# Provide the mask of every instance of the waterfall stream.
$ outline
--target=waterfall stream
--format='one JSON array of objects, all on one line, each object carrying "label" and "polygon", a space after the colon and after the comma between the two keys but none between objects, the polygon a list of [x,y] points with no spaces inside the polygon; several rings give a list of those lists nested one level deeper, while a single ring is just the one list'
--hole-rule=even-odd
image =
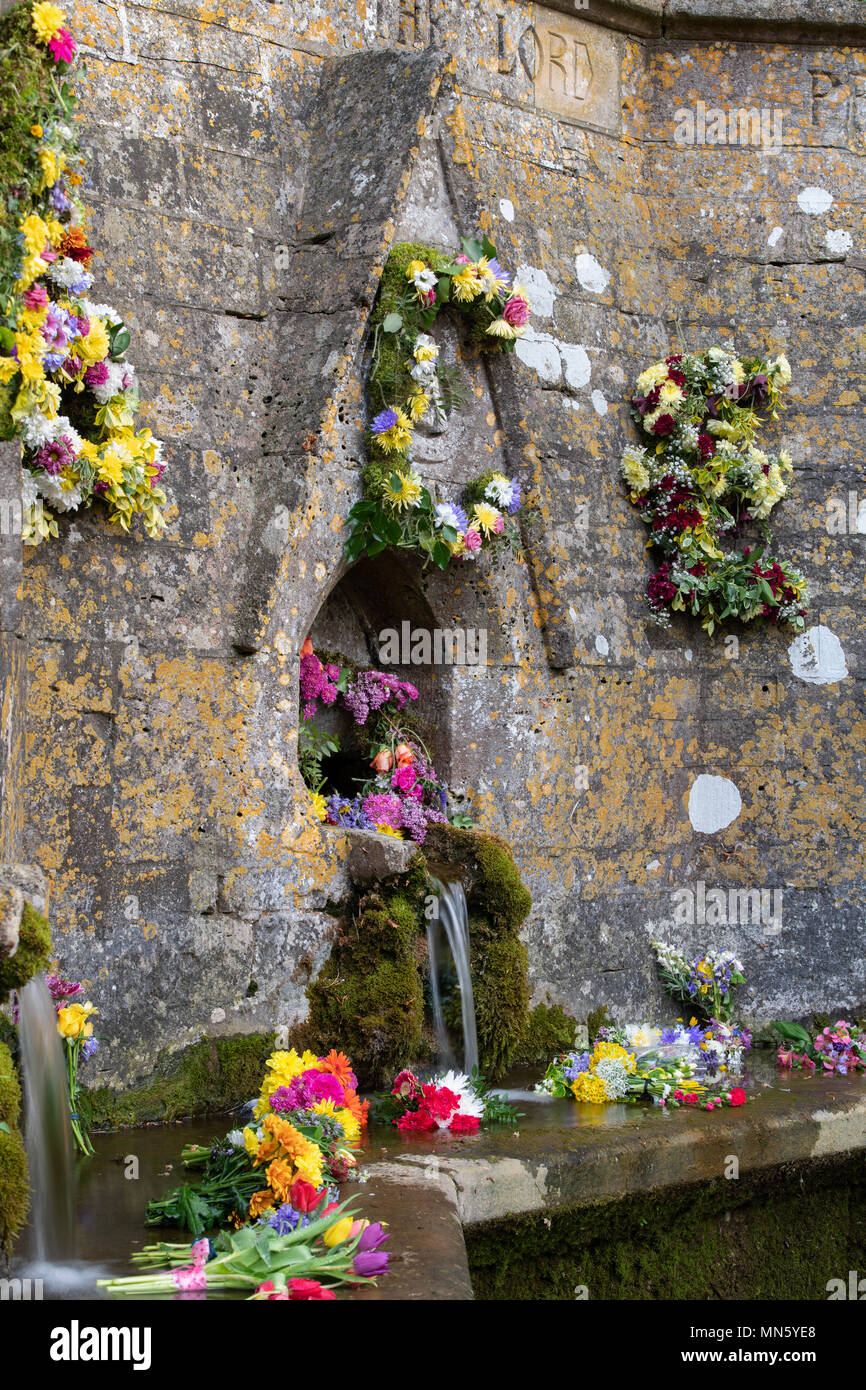
[{"label": "waterfall stream", "polygon": [[25,1098],[25,1137],[32,1192],[30,1222],[33,1232],[34,1253],[38,1262],[68,1259],[74,1252],[73,1229],[73,1158],[63,1044],[58,1032],[56,1012],[44,980],[39,976],[28,982],[20,992],[19,1030]]},{"label": "waterfall stream", "polygon": [[454,964],[460,991],[463,1040],[463,1070],[468,1074],[478,1066],[478,1049],[474,1001],[470,967],[470,949],[468,911],[464,889],[459,879],[443,881],[435,877],[434,882],[440,891],[438,916],[427,920],[427,930],[433,1022],[440,1065],[446,1067],[453,1065],[453,1056],[444,1019],[440,992],[438,960],[441,949],[443,933]]}]

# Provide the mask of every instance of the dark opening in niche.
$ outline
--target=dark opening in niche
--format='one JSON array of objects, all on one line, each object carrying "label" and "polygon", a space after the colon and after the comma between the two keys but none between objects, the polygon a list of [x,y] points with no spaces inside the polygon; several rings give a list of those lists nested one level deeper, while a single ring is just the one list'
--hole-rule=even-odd
[{"label": "dark opening in niche", "polygon": [[[361,670],[383,671],[416,687],[419,699],[408,704],[403,712],[437,767],[447,764],[451,756],[448,712],[451,695],[451,667],[412,661],[411,635],[423,631],[435,634],[437,622],[423,591],[423,570],[415,557],[387,551],[378,556],[363,558],[336,584],[318,612],[308,633],[318,660],[356,673]],[[302,741],[311,724],[319,735],[337,741],[339,750],[325,753],[320,760],[324,794],[354,798],[374,776],[366,729],[362,730],[339,698],[329,707],[319,702],[314,719],[305,723],[301,706]],[[395,635],[400,648],[401,664],[394,663]]]}]

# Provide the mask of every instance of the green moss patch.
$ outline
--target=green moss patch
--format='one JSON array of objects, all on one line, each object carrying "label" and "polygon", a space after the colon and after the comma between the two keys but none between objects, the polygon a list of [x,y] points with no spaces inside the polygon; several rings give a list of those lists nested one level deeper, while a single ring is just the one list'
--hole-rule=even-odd
[{"label": "green moss patch", "polygon": [[50,928],[47,919],[28,903],[25,903],[21,922],[18,946],[14,954],[0,963],[0,1003],[5,1002],[11,990],[20,990],[33,976],[47,971],[51,950]]},{"label": "green moss patch", "polygon": [[19,1131],[10,1127],[9,1131],[0,1128],[0,1250],[8,1253],[25,1221],[29,1207],[29,1189],[27,1164],[23,1138]]},{"label": "green moss patch", "polygon": [[768,1300],[827,1299],[826,1281],[862,1267],[866,1250],[866,1175],[861,1157],[843,1157],[780,1166],[757,1175],[644,1194],[584,1208],[520,1217],[469,1228],[464,1233],[476,1297],[490,1299],[574,1299],[581,1285],[591,1300]]},{"label": "green moss patch", "polygon": [[168,1122],[188,1116],[225,1112],[258,1094],[268,1057],[275,1048],[275,1034],[265,1033],[202,1039],[185,1050],[159,1058],[154,1077],[144,1085],[119,1093],[107,1087],[84,1091],[80,1098],[81,1112],[88,1127],[94,1129],[123,1128],[152,1122]]}]

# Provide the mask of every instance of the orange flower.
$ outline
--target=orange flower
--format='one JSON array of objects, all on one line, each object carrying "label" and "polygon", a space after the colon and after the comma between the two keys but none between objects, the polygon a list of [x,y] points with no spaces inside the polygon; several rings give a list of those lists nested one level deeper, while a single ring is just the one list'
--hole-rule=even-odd
[{"label": "orange flower", "polygon": [[345,1093],[344,1105],[356,1119],[361,1127],[365,1128],[367,1124],[367,1120],[370,1103],[368,1100],[361,1101],[358,1097],[355,1091],[347,1089]]},{"label": "orange flower", "polygon": [[287,1154],[293,1156],[302,1151],[308,1142],[298,1130],[286,1120],[276,1114],[269,1114],[264,1121],[264,1125]]},{"label": "orange flower", "polygon": [[313,655],[315,653],[311,639],[308,635],[302,646],[300,653],[301,656]]},{"label": "orange flower", "polygon": [[267,1162],[276,1156],[279,1150],[279,1144],[275,1139],[266,1137],[262,1141],[256,1154],[253,1159],[254,1166],[258,1166]]},{"label": "orange flower", "polygon": [[412,750],[408,744],[402,742],[397,745],[395,750],[396,760],[398,768],[412,765],[414,757]]},{"label": "orange flower", "polygon": [[343,1053],[332,1049],[326,1056],[320,1059],[319,1066],[320,1071],[332,1073],[345,1088],[350,1078],[354,1078],[350,1059]]},{"label": "orange flower", "polygon": [[79,227],[66,227],[58,249],[58,254],[72,259],[80,263],[87,270],[95,250],[88,246],[85,232]]},{"label": "orange flower", "polygon": [[250,1201],[249,1214],[250,1218],[254,1219],[267,1210],[274,1208],[274,1196],[270,1189],[265,1189],[253,1194]]},{"label": "orange flower", "polygon": [[288,1202],[290,1198],[290,1190],[295,1178],[294,1169],[292,1164],[282,1159],[276,1159],[268,1166],[267,1175],[269,1186],[281,1202]]}]

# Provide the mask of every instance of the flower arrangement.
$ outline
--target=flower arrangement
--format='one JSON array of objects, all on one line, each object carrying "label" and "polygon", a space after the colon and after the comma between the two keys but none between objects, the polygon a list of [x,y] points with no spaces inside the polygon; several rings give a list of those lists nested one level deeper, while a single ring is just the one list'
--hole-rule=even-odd
[{"label": "flower arrangement", "polygon": [[361,1219],[349,1202],[335,1204],[325,1192],[300,1223],[277,1225],[271,1220],[258,1220],[233,1233],[221,1232],[213,1241],[199,1239],[190,1246],[164,1243],[148,1246],[132,1255],[133,1263],[151,1268],[160,1267],[168,1271],[98,1281],[98,1285],[114,1296],[150,1297],[169,1293],[205,1298],[208,1291],[248,1288],[250,1300],[319,1301],[335,1300],[334,1287],[370,1283],[387,1271],[390,1255],[382,1247],[388,1236],[382,1224]]},{"label": "flower arrangement", "polygon": [[731,952],[706,950],[700,955],[690,959],[671,945],[660,941],[652,941],[660,980],[674,998],[697,1009],[702,1017],[724,1022],[730,1019],[732,1006],[732,990],[745,982],[742,963]]},{"label": "flower arrangement", "polygon": [[403,244],[391,250],[375,315],[369,395],[375,409],[367,434],[369,462],[364,471],[365,495],[349,512],[350,533],[345,544],[346,558],[352,563],[363,554],[376,555],[388,545],[417,550],[443,570],[454,557],[469,562],[484,549],[506,540],[515,554],[519,549],[519,534],[514,518],[522,503],[519,480],[489,469],[470,484],[463,499],[441,498],[424,485],[412,462],[413,433],[420,421],[442,419],[466,399],[459,377],[442,362],[438,345],[429,332],[441,309],[449,304],[469,323],[475,343],[483,351],[511,352],[529,323],[530,307],[525,288],[511,284],[511,275],[500,265],[494,245],[486,239],[463,239],[461,253],[451,260],[432,249]]},{"label": "flower arrangement", "polygon": [[448,1130],[454,1133],[475,1133],[481,1123],[512,1123],[519,1118],[519,1111],[490,1089],[483,1076],[474,1068],[471,1076],[451,1070],[426,1082],[421,1081],[410,1069],[404,1069],[396,1077],[389,1093],[375,1098],[372,1113],[377,1120],[391,1123],[403,1133],[416,1133]]},{"label": "flower arrangement", "polygon": [[[663,1109],[695,1104],[707,1110],[745,1104],[745,1091],[731,1084],[731,1076],[739,1069],[743,1051],[751,1044],[747,1034],[715,1025],[708,1030],[700,1027],[694,1018],[690,1024],[661,1029],[645,1024],[619,1028],[615,1025],[600,1027],[591,1050],[561,1054],[551,1063],[536,1090],[557,1097],[572,1097],[579,1101],[598,1104],[619,1101],[634,1103],[648,1098]],[[724,1080],[717,1080],[717,1072],[730,1073]]]},{"label": "flower arrangement", "polygon": [[82,992],[82,983],[64,980],[56,975],[51,975],[45,980],[56,1011],[58,1032],[63,1040],[65,1057],[72,1132],[78,1149],[88,1155],[93,1155],[94,1151],[85,1125],[78,1110],[79,1083],[78,1074],[80,1062],[88,1060],[98,1049],[98,1040],[93,1037],[93,1016],[99,1012],[90,1001],[80,1002],[74,997]]},{"label": "flower arrangement", "polygon": [[[401,838],[407,836],[422,845],[430,823],[446,823],[447,793],[432,765],[430,755],[417,732],[408,728],[405,711],[419,699],[417,687],[386,672],[374,670],[356,671],[318,660],[309,637],[302,648],[300,668],[300,689],[303,721],[299,735],[299,764],[321,822],[332,825],[371,830]],[[370,767],[373,774],[353,797],[334,792],[326,797],[327,782],[322,772],[322,753],[339,749],[338,740],[321,734],[311,722],[319,709],[337,703],[352,715],[357,733],[363,732],[362,744],[372,756]]]},{"label": "flower arrangement", "polygon": [[147,1225],[175,1224],[197,1235],[211,1225],[231,1220],[238,1222],[278,1214],[280,1226],[292,1221],[288,1207],[299,1217],[318,1205],[324,1185],[343,1182],[357,1163],[354,1154],[367,1123],[369,1103],[358,1099],[356,1078],[345,1055],[333,1050],[323,1057],[291,1050],[272,1053],[249,1125],[229,1132],[224,1139],[210,1148],[194,1145],[185,1148],[181,1159],[187,1168],[203,1168],[202,1178],[194,1185],[185,1185],[147,1204]]},{"label": "flower arrangement", "polygon": [[[0,245],[0,433],[20,436],[23,447],[23,540],[31,546],[58,532],[55,513],[72,513],[100,499],[108,506],[110,520],[128,531],[133,514],[142,514],[148,534],[157,537],[164,526],[160,508],[167,501],[159,482],[165,467],[160,443],[149,430],[133,428],[139,401],[134,368],[125,357],[131,334],[113,306],[91,302],[93,248],[88,243],[80,194],[83,163],[72,122],[76,98],[67,74],[77,49],[60,7],[44,1],[18,6],[3,19],[0,41],[11,40],[4,57],[25,65],[24,95],[18,96],[14,185],[9,192]],[[19,124],[25,96],[31,101],[27,129]]]},{"label": "flower arrangement", "polygon": [[839,1019],[832,1027],[828,1025],[814,1037],[801,1025],[786,1021],[776,1021],[771,1025],[781,1036],[783,1040],[778,1049],[777,1060],[778,1067],[813,1072],[818,1068],[829,1074],[846,1075],[866,1070],[866,1028]]},{"label": "flower arrangement", "polygon": [[[740,357],[728,350],[716,346],[701,354],[675,353],[651,365],[638,378],[630,410],[644,442],[626,447],[620,466],[631,500],[651,529],[649,544],[663,557],[647,588],[652,617],[660,626],[670,626],[673,611],[699,616],[708,635],[729,618],[745,622],[762,619],[802,631],[808,603],[807,581],[787,563],[763,555],[770,536],[765,523],[775,505],[787,495],[793,470],[792,459],[785,449],[769,456],[755,444],[764,413],[776,420],[781,393],[791,382],[791,368],[783,354],[769,361]],[[762,532],[763,544],[737,546],[743,528],[754,521]]]}]

